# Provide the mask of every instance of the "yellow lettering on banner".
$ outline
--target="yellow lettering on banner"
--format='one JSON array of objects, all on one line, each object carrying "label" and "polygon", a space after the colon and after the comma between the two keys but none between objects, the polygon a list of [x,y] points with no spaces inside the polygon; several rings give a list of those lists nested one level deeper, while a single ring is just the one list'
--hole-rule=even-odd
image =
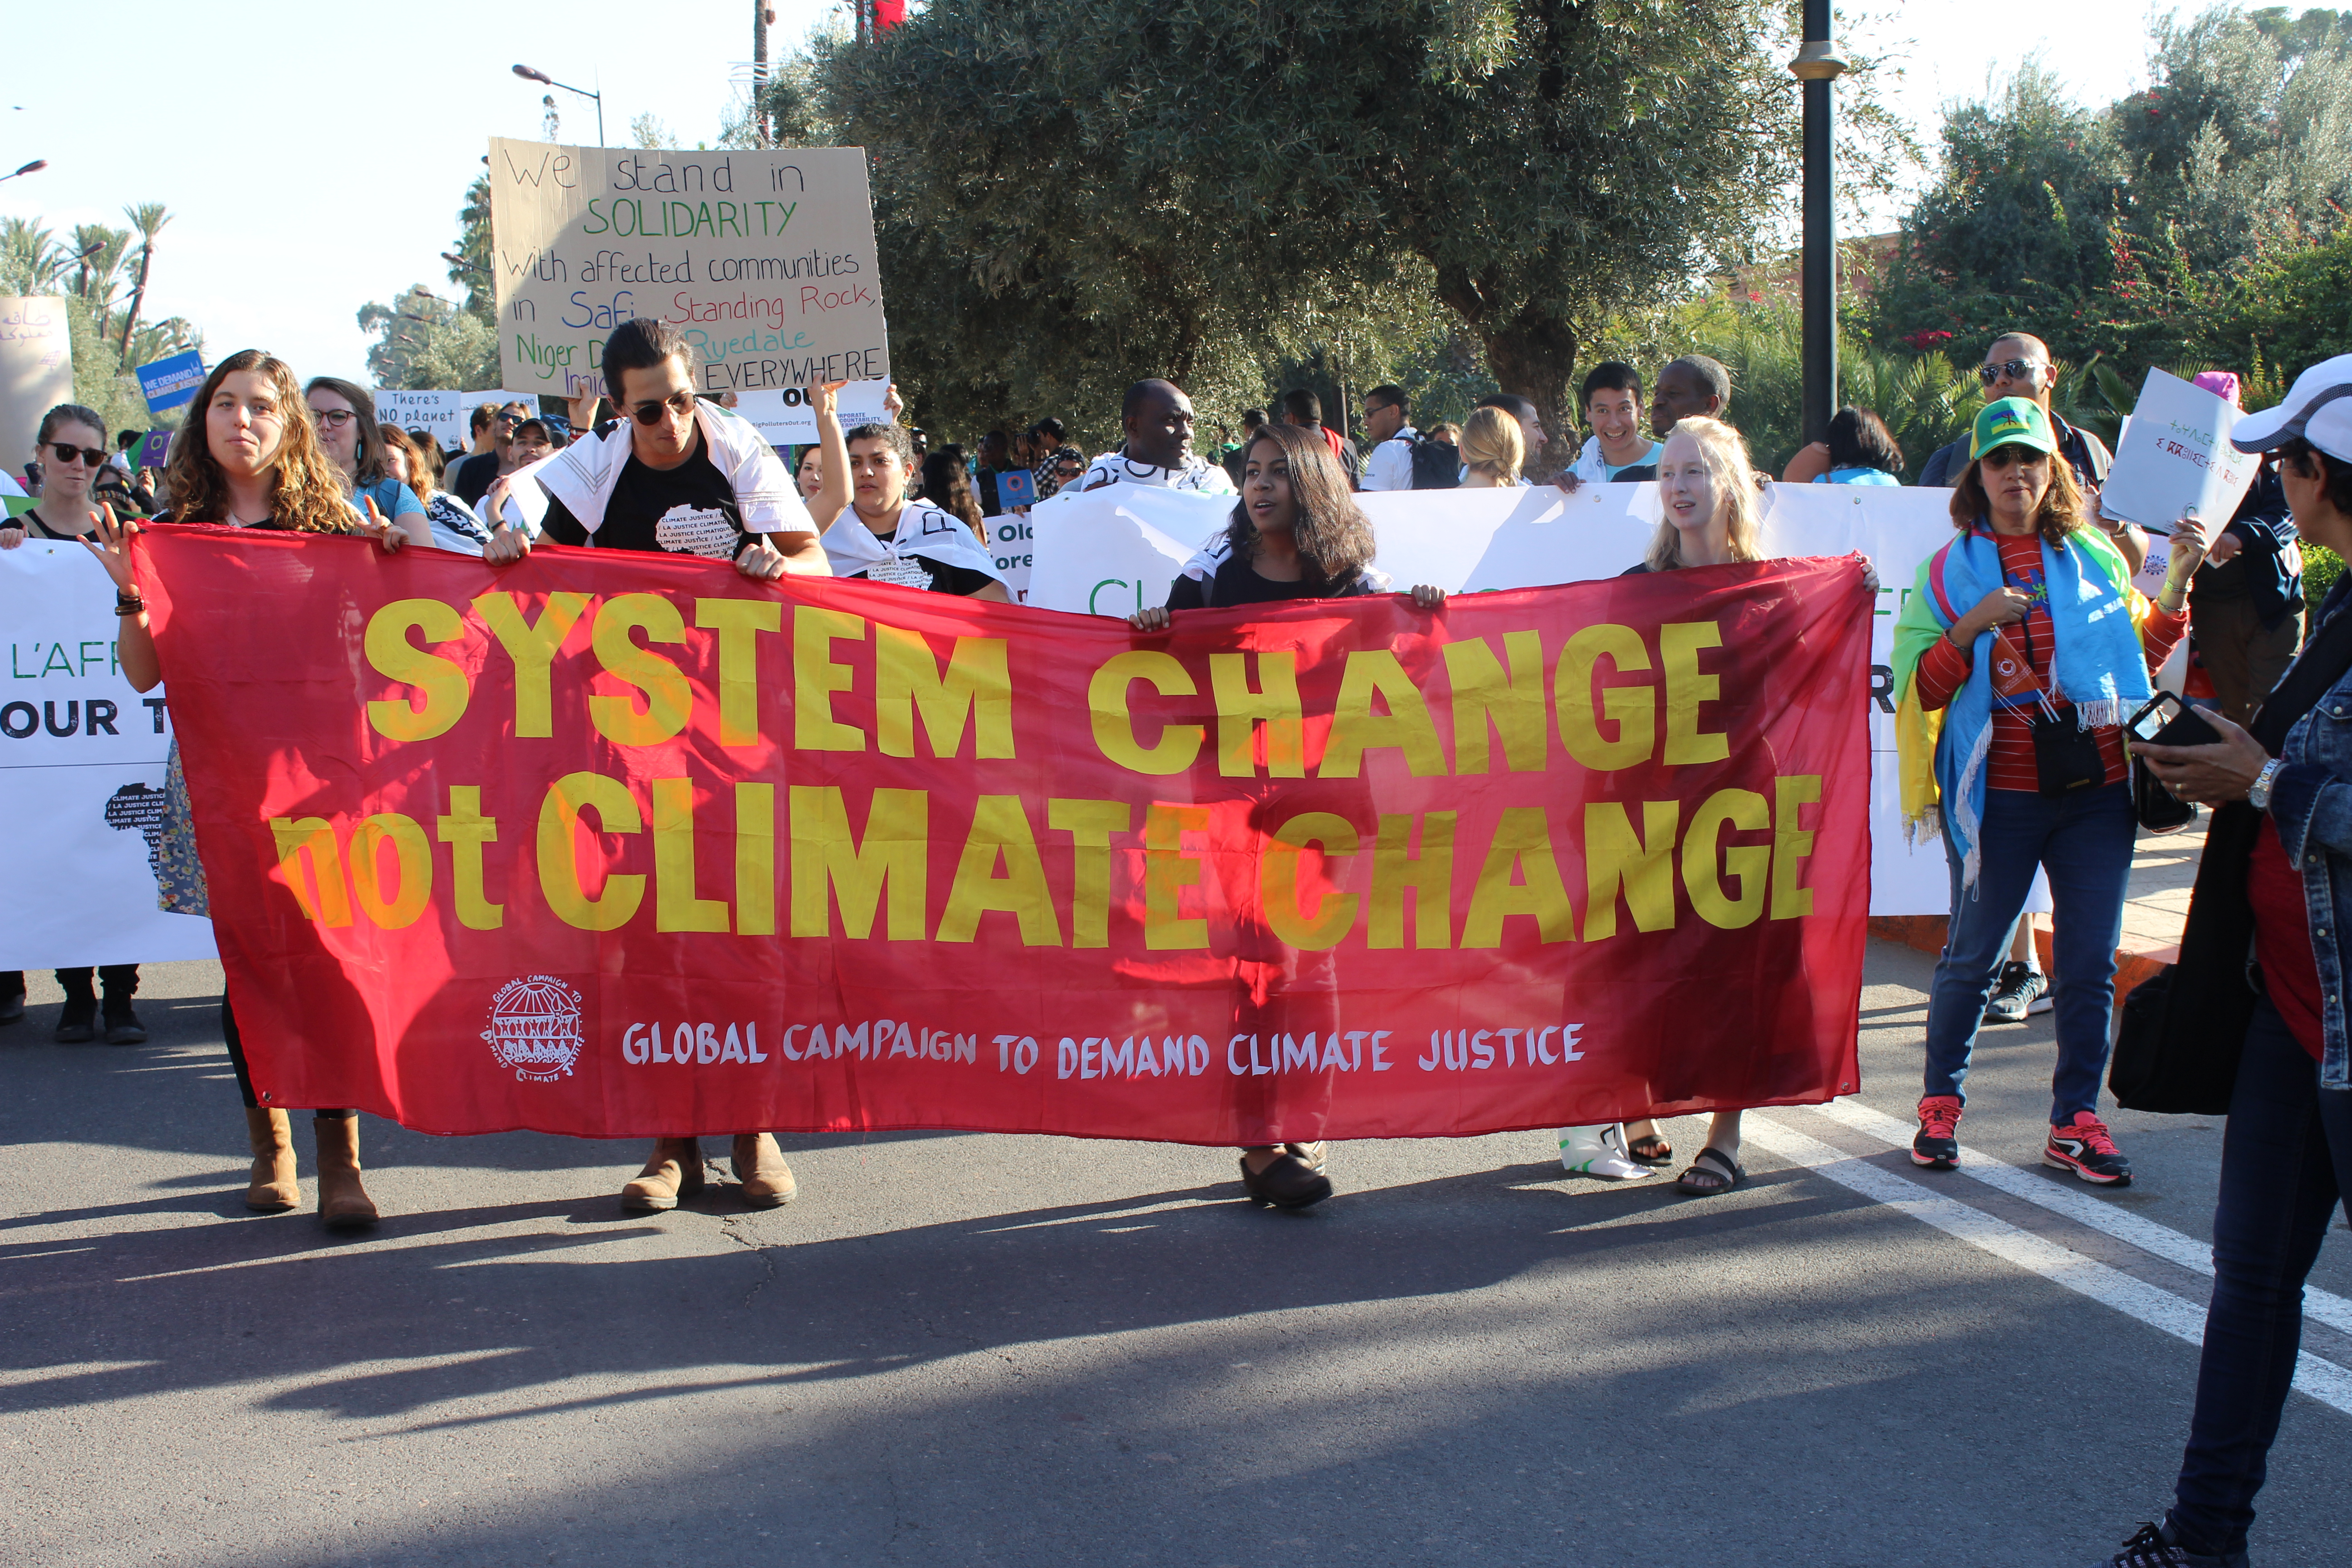
[{"label": "yellow lettering on banner", "polygon": [[449,790],[449,814],[436,818],[437,840],[451,847],[454,901],[459,924],[469,930],[496,930],[503,925],[503,906],[489,901],[486,896],[482,845],[498,839],[497,821],[481,816],[479,786],[451,786]]},{"label": "yellow lettering on banner", "polygon": [[1049,827],[1070,833],[1073,840],[1072,947],[1102,948],[1107,946],[1111,834],[1129,831],[1132,810],[1127,802],[1055,798],[1047,802]]},{"label": "yellow lettering on banner", "polygon": [[718,630],[718,680],[719,698],[719,744],[730,747],[751,746],[759,742],[757,634],[780,632],[782,605],[773,600],[721,598],[696,600],[698,629]]},{"label": "yellow lettering on banner", "polygon": [[1266,773],[1272,777],[1305,777],[1303,713],[1296,679],[1297,656],[1294,650],[1263,650],[1256,655],[1259,689],[1248,686],[1247,654],[1213,652],[1209,657],[1213,698],[1218,715],[1217,761],[1223,776],[1255,777],[1255,738],[1259,724],[1264,726]]},{"label": "yellow lettering on banner", "polygon": [[437,599],[416,598],[395,601],[380,607],[370,618],[364,635],[364,649],[372,668],[386,678],[414,687],[425,701],[414,709],[407,698],[371,701],[366,705],[369,721],[377,732],[394,742],[424,741],[446,733],[464,714],[471,693],[466,669],[452,660],[422,651],[407,639],[411,630],[421,630],[435,645],[453,641],[462,634],[463,620],[456,607]]},{"label": "yellow lettering on banner", "polygon": [[803,604],[795,608],[793,621],[794,701],[794,746],[799,750],[861,752],[867,748],[864,731],[835,721],[831,705],[832,693],[850,690],[855,670],[831,661],[830,646],[835,640],[864,640],[866,635],[864,616]]},{"label": "yellow lettering on banner", "polygon": [[586,704],[596,731],[619,745],[655,745],[677,736],[686,726],[690,713],[691,691],[686,677],[669,659],[637,645],[632,634],[642,629],[649,643],[683,644],[687,637],[682,616],[675,604],[659,595],[643,593],[614,595],[600,606],[593,635],[593,647],[605,672],[640,689],[646,700],[645,711],[638,712],[634,697],[624,695],[591,695]]},{"label": "yellow lettering on banner", "polygon": [[1719,626],[1716,622],[1664,624],[1659,628],[1661,661],[1666,689],[1666,739],[1663,761],[1669,765],[1701,763],[1724,760],[1729,756],[1728,736],[1721,732],[1704,732],[1697,730],[1699,704],[1720,700],[1720,679],[1697,670],[1698,650],[1723,646]]},{"label": "yellow lettering on banner", "polygon": [[[1424,700],[1393,653],[1387,649],[1357,650],[1348,654],[1318,777],[1358,778],[1364,750],[1391,747],[1401,751],[1411,777],[1444,776],[1447,771],[1444,752]],[[1383,715],[1370,710],[1375,695],[1385,702],[1389,711]]]},{"label": "yellow lettering on banner", "polygon": [[1278,939],[1297,949],[1321,952],[1336,946],[1353,926],[1360,901],[1355,895],[1334,893],[1322,894],[1312,915],[1302,912],[1297,879],[1306,845],[1319,845],[1326,858],[1353,855],[1359,848],[1358,830],[1346,818],[1330,813],[1306,813],[1286,822],[1267,840],[1261,860],[1261,896],[1268,924]]},{"label": "yellow lettering on banner", "polygon": [[734,785],[735,816],[735,882],[736,933],[742,935],[771,935],[775,933],[775,843],[776,836],[774,784],[762,782],[740,782]]},{"label": "yellow lettering on banner", "polygon": [[1776,776],[1773,811],[1774,833],[1769,919],[1779,920],[1811,916],[1814,908],[1813,890],[1801,885],[1801,859],[1813,853],[1815,832],[1799,828],[1801,807],[1820,803],[1821,775]]},{"label": "yellow lettering on banner", "polygon": [[497,638],[513,664],[515,696],[514,737],[520,739],[551,737],[551,662],[590,602],[590,595],[579,593],[551,593],[536,623],[525,619],[516,595],[505,591],[478,595],[472,603],[473,609]]},{"label": "yellow lettering on banner", "polygon": [[[432,855],[427,838],[420,824],[403,814],[375,814],[362,820],[353,831],[350,847],[351,891],[360,909],[374,925],[386,930],[402,929],[415,922],[429,903],[433,879]],[[394,851],[397,896],[386,897],[380,878],[379,850],[388,843]]]},{"label": "yellow lettering on banner", "polygon": [[1605,657],[1620,674],[1650,670],[1650,654],[1633,627],[1598,623],[1577,630],[1563,647],[1555,679],[1554,698],[1562,742],[1571,758],[1589,769],[1606,772],[1630,767],[1648,759],[1655,744],[1655,690],[1649,684],[1600,688],[1600,717],[1618,726],[1614,739],[1603,739],[1594,714],[1595,667]]},{"label": "yellow lettering on banner", "polygon": [[1584,851],[1587,868],[1588,899],[1582,937],[1589,943],[1615,935],[1620,885],[1637,930],[1643,931],[1672,930],[1675,914],[1673,853],[1676,844],[1679,801],[1643,801],[1643,828],[1637,837],[1624,805],[1618,802],[1588,802],[1584,816]]},{"label": "yellow lettering on banner", "polygon": [[[341,858],[331,826],[323,818],[314,816],[297,819],[272,817],[269,822],[284,881],[296,899],[306,919],[332,927],[347,927],[352,924],[351,903],[344,880]],[[316,896],[307,889],[297,858],[306,852]]]},{"label": "yellow lettering on banner", "polygon": [[1546,764],[1547,723],[1541,636],[1535,630],[1504,633],[1503,643],[1509,668],[1507,677],[1490,643],[1483,637],[1447,644],[1443,650],[1452,693],[1452,721],[1455,774],[1484,774],[1489,770],[1488,722],[1500,737],[1507,767],[1514,772],[1542,772]]},{"label": "yellow lettering on banner", "polygon": [[1181,851],[1181,832],[1206,830],[1212,816],[1209,807],[1153,804],[1147,811],[1144,832],[1146,848],[1143,878],[1145,897],[1144,935],[1147,950],[1202,949],[1209,946],[1205,920],[1181,918],[1181,889],[1202,883],[1202,861]]},{"label": "yellow lettering on banner", "polygon": [[[1517,914],[1535,917],[1540,940],[1546,943],[1574,939],[1572,913],[1552,845],[1549,822],[1540,807],[1504,808],[1476,882],[1461,939],[1464,949],[1499,947],[1505,918]],[[1521,872],[1525,880],[1513,880]]]},{"label": "yellow lettering on banner", "polygon": [[[1695,910],[1708,922],[1723,929],[1738,929],[1752,923],[1762,910],[1771,849],[1764,846],[1736,846],[1718,851],[1719,837],[1727,826],[1740,831],[1759,831],[1770,826],[1769,808],[1761,795],[1745,789],[1725,789],[1711,795],[1692,816],[1683,846],[1683,877]],[[1721,881],[1726,875],[1738,881],[1738,895],[1726,894]]]},{"label": "yellow lettering on banner", "polygon": [[1129,682],[1143,679],[1163,697],[1197,695],[1197,686],[1179,660],[1163,651],[1143,649],[1114,655],[1097,670],[1088,683],[1088,703],[1094,738],[1101,753],[1110,762],[1139,773],[1159,776],[1181,773],[1191,766],[1205,736],[1202,726],[1167,724],[1156,744],[1146,749],[1136,739],[1127,696]]},{"label": "yellow lettering on banner", "polygon": [[952,760],[958,753],[968,720],[975,731],[975,757],[982,759],[1012,758],[1014,754],[1006,641],[1003,638],[957,637],[943,675],[920,633],[876,624],[876,736],[882,755],[913,757],[914,714],[919,710],[933,757]]},{"label": "yellow lettering on banner", "polygon": [[697,896],[697,879],[693,782],[688,778],[674,777],[650,780],[653,817],[657,931],[726,931],[730,928],[727,901]]},{"label": "yellow lettering on banner", "polygon": [[539,816],[535,857],[541,892],[551,910],[570,926],[593,931],[616,930],[635,915],[642,901],[646,878],[642,874],[607,873],[598,897],[589,898],[579,874],[576,838],[582,812],[593,809],[597,815],[599,831],[609,834],[635,834],[644,830],[643,816],[634,796],[620,780],[585,771],[564,775],[548,788]]},{"label": "yellow lettering on banner", "polygon": [[[976,800],[973,819],[936,936],[940,942],[971,942],[982,913],[993,910],[1015,914],[1024,946],[1062,946],[1061,931],[1033,832],[1018,795],[982,795]],[[994,873],[1001,858],[1006,873],[1001,878]]]},{"label": "yellow lettering on banner", "polygon": [[1373,872],[1367,928],[1367,947],[1392,949],[1403,946],[1403,894],[1408,888],[1415,890],[1414,944],[1419,949],[1444,949],[1452,947],[1451,893],[1455,812],[1428,812],[1420,822],[1420,854],[1412,853],[1415,819],[1412,814],[1381,815],[1373,855]]},{"label": "yellow lettering on banner", "polygon": [[922,791],[877,789],[873,792],[862,845],[852,834],[840,787],[793,785],[789,790],[793,937],[829,935],[831,904],[837,900],[845,936],[869,940],[885,891],[887,895],[887,939],[921,941],[925,934],[928,858],[928,794]]}]

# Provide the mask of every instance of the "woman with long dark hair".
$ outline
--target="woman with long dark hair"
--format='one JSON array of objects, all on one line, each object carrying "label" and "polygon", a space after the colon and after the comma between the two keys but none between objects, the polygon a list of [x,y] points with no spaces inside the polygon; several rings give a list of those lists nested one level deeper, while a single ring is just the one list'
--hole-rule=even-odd
[{"label": "woman with long dark hair", "polygon": [[[1127,618],[1137,632],[1165,631],[1176,611],[1309,599],[1351,598],[1387,592],[1386,580],[1370,567],[1376,545],[1369,520],[1355,500],[1346,470],[1316,430],[1270,424],[1254,433],[1244,451],[1241,492],[1225,530],[1184,564],[1163,607],[1147,607]],[[1306,1208],[1331,1195],[1326,1144],[1319,1142],[1247,1145],[1240,1160],[1241,1182],[1252,1201],[1280,1208]],[[1263,1002],[1245,993],[1238,999],[1243,1028],[1286,1026],[1289,1007],[1316,1008],[1325,998],[1315,984],[1290,973],[1302,956],[1284,950],[1271,933],[1238,932],[1236,957],[1284,974]],[[1411,592],[1414,604],[1433,610],[1445,603],[1444,590],[1422,584]]]},{"label": "woman with long dark hair", "polygon": [[[191,405],[190,426],[173,443],[166,471],[170,521],[301,532],[353,533],[371,538],[389,552],[409,542],[409,533],[384,520],[369,498],[363,517],[347,498],[344,470],[322,447],[290,367],[261,350],[232,353],[209,374]],[[253,1166],[245,1205],[257,1212],[283,1212],[301,1203],[289,1119],[285,1109],[261,1109],[252,1085],[234,1014],[224,999],[223,1030],[245,1105]],[[91,540],[84,541],[116,585],[120,666],[135,690],[150,691],[165,679],[131,563],[130,541],[139,525],[101,511]],[[362,1183],[355,1115],[346,1108],[315,1111],[320,1214],[331,1229],[361,1228],[374,1224],[378,1215]],[[194,839],[186,784],[175,740],[167,767],[164,812],[154,862],[163,908],[199,916],[211,914]]]}]

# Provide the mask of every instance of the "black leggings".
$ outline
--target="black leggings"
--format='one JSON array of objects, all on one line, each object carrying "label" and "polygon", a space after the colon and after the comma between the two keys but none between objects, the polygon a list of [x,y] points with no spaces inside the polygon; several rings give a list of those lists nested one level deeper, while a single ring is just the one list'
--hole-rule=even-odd
[{"label": "black leggings", "polygon": [[[136,993],[139,976],[137,964],[100,965],[94,973],[108,993],[129,996]],[[91,967],[55,970],[55,977],[69,999],[95,996]],[[0,997],[24,994],[26,989],[24,972],[0,972]]]},{"label": "black leggings", "polygon": [[[223,1032],[244,1105],[248,1109],[259,1109],[259,1103],[253,1089],[236,1022],[226,996],[222,1003],[221,1016]],[[319,1109],[313,1114],[320,1120],[346,1120],[354,1114],[351,1109]]]}]

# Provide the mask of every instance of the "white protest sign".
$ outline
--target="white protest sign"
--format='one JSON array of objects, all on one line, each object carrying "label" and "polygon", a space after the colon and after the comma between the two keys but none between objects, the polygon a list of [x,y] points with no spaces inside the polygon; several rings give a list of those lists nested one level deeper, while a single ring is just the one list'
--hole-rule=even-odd
[{"label": "white protest sign", "polygon": [[[771,446],[813,445],[818,439],[814,411],[803,387],[785,387],[740,392],[733,412],[755,426]],[[864,424],[893,424],[883,405],[890,384],[887,378],[848,383],[840,389],[835,407],[845,431]]]},{"label": "white protest sign", "polygon": [[378,422],[395,426],[403,430],[424,429],[444,448],[467,445],[465,395],[454,390],[401,390],[377,388],[373,393]]},{"label": "white protest sign", "polygon": [[[1376,528],[1378,565],[1400,591],[1424,583],[1458,594],[1617,576],[1641,559],[1658,522],[1659,506],[1654,484],[1600,484],[1569,494],[1551,488],[1370,492],[1357,497]],[[1767,493],[1763,544],[1772,555],[1826,556],[1858,551],[1873,561],[1883,584],[1874,629],[1872,686],[1854,700],[1870,703],[1873,753],[1873,914],[1941,914],[1949,910],[1948,874],[1939,837],[1933,835],[1910,847],[1902,829],[1891,669],[1892,627],[1923,561],[1952,536],[1948,490],[1882,487],[1774,485]],[[1046,608],[1123,616],[1162,602],[1181,563],[1226,525],[1231,500],[1150,487],[1119,485],[1052,499],[1034,509],[1029,603]]]},{"label": "white protest sign", "polygon": [[695,350],[697,389],[707,394],[804,387],[814,382],[887,378],[887,342],[865,151],[859,148],[703,151],[581,148],[493,138],[488,145],[502,380],[568,397],[609,390],[602,372],[602,347],[615,327],[642,316],[678,326]]},{"label": "white protest sign", "polygon": [[73,401],[73,372],[66,303],[63,298],[0,296],[0,464],[12,478],[20,476],[43,415],[56,405]]},{"label": "white protest sign", "polygon": [[2167,529],[2190,508],[2212,529],[2227,523],[2259,468],[2259,456],[2236,452],[2227,438],[2242,414],[2229,400],[2159,370],[2150,369],[2100,493],[2100,509],[2106,513],[2153,529]]},{"label": "white protest sign", "polygon": [[112,585],[79,544],[30,542],[0,554],[0,626],[5,626],[9,667],[0,696],[0,819],[16,825],[0,866],[0,969],[34,969],[214,958],[216,951],[209,921],[161,911],[149,856],[160,816],[169,739],[163,690],[134,692],[116,665]]}]

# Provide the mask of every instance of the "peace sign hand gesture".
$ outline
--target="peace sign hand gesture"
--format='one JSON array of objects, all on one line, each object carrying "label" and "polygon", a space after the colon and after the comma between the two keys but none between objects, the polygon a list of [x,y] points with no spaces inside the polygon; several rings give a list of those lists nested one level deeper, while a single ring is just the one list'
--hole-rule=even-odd
[{"label": "peace sign hand gesture", "polygon": [[395,552],[410,542],[406,531],[383,518],[372,497],[362,496],[367,520],[354,528],[352,532],[374,540],[387,553]]}]

